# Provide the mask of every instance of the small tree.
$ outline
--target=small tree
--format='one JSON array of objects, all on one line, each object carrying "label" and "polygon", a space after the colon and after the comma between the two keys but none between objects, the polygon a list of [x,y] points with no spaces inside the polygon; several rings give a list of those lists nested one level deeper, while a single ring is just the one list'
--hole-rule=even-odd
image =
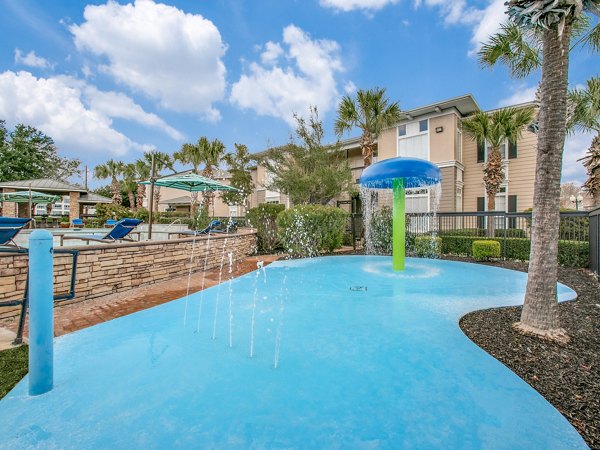
[{"label": "small tree", "polygon": [[101,164],[95,167],[94,172],[94,176],[98,179],[104,179],[111,178],[112,202],[119,205],[122,203],[121,192],[120,193],[121,186],[118,177],[123,173],[125,166],[123,162],[119,161],[115,161],[111,159],[104,164]]},{"label": "small tree", "polygon": [[235,187],[239,191],[223,191],[222,198],[225,203],[231,206],[236,205],[242,205],[246,209],[248,197],[253,193],[254,189],[250,172],[251,168],[251,158],[247,148],[244,144],[235,144],[235,153],[229,153],[225,155],[224,159],[227,165],[227,169],[231,176],[230,181],[231,186]]},{"label": "small tree", "polygon": [[398,102],[390,102],[386,96],[384,88],[374,88],[367,90],[358,90],[356,99],[347,95],[343,97],[338,107],[335,131],[339,136],[355,127],[359,128],[362,132],[361,141],[361,147],[365,168],[371,165],[376,140],[382,130],[395,124],[404,117]]},{"label": "small tree", "polygon": [[[505,177],[504,173],[500,148],[506,140],[514,144],[520,136],[524,128],[531,123],[534,117],[534,110],[530,108],[504,108],[491,113],[479,112],[462,122],[462,129],[480,145],[484,146],[489,142],[490,148],[483,171],[483,179],[488,199],[488,211],[495,211],[495,198]],[[487,227],[489,237],[494,237],[494,220],[488,220]]]},{"label": "small tree", "polygon": [[51,178],[64,181],[73,175],[79,173],[80,160],[67,158],[59,156],[53,139],[33,127],[19,124],[9,133],[5,126],[5,121],[0,119],[0,181],[11,181],[42,178]]},{"label": "small tree", "polygon": [[343,154],[339,143],[332,145],[322,145],[323,127],[315,107],[311,107],[308,121],[294,114],[297,125],[296,133],[301,143],[291,142],[287,145],[269,150],[260,158],[260,162],[273,177],[272,181],[266,188],[285,193],[294,204],[326,204],[334,198],[349,189],[352,181],[351,173]]}]

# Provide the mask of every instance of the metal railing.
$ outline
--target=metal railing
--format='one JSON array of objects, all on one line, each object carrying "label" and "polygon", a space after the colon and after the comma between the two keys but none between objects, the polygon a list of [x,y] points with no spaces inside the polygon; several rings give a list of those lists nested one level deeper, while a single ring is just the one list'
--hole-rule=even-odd
[{"label": "metal railing", "polygon": [[[24,290],[23,297],[19,299],[9,300],[0,300],[0,307],[11,306],[21,306],[21,309],[18,328],[14,344],[21,344],[22,342],[24,328],[27,312],[29,300],[29,271],[28,269]],[[71,275],[69,289],[67,293],[54,294],[53,301],[63,301],[73,299],[76,293],[75,290],[77,266],[77,261],[79,254],[79,250],[63,249],[52,249],[55,255],[72,255]],[[0,253],[17,254],[30,254],[27,248],[0,247]]]},{"label": "metal railing", "polygon": [[[501,244],[503,259],[528,259],[531,234],[532,213],[482,212],[446,212],[444,213],[406,213],[406,225],[407,247],[415,236],[436,234],[442,238],[442,252],[448,253],[468,254],[469,244],[477,238],[498,240]],[[598,267],[598,224],[600,209],[590,213],[585,211],[560,213],[559,246],[560,260],[567,265],[581,266],[583,261],[587,264],[588,258],[590,267]],[[362,214],[351,214],[346,231],[351,234],[351,239],[354,247],[359,246],[364,237]],[[591,246],[596,250],[595,255]]]},{"label": "metal railing", "polygon": [[589,267],[599,278],[600,274],[600,207],[589,212]]}]

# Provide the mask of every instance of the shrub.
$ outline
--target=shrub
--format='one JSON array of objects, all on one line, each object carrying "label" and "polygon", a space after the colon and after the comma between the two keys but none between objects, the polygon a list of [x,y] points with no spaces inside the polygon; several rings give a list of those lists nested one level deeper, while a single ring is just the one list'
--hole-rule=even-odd
[{"label": "shrub", "polygon": [[442,239],[440,237],[426,236],[417,236],[414,240],[414,250],[415,254],[419,257],[438,258],[441,254],[442,243]]},{"label": "shrub", "polygon": [[487,261],[487,260],[500,258],[501,254],[501,250],[500,243],[494,240],[477,240],[472,242],[472,253],[475,260],[480,261]]},{"label": "shrub", "polygon": [[369,251],[375,254],[384,255],[390,255],[392,252],[392,229],[393,213],[391,207],[383,206],[379,211],[373,211],[370,222],[370,241],[371,247]]},{"label": "shrub", "polygon": [[149,210],[143,207],[141,207],[136,210],[134,214],[134,218],[136,218],[145,221],[143,222],[148,222],[149,216]]},{"label": "shrub", "polygon": [[96,206],[96,218],[100,220],[103,224],[107,219],[121,220],[120,219],[132,216],[128,208],[123,206],[112,203],[108,204],[104,204],[98,203]]},{"label": "shrub", "polygon": [[302,205],[281,212],[277,217],[278,234],[286,252],[294,256],[304,257],[317,255],[326,252],[330,252],[342,245],[348,213],[338,208],[319,205]]},{"label": "shrub", "polygon": [[280,247],[278,236],[276,219],[278,214],[284,210],[284,205],[278,204],[272,204],[264,203],[248,210],[246,215],[249,225],[257,230],[257,239],[258,251],[261,253],[270,253]]}]

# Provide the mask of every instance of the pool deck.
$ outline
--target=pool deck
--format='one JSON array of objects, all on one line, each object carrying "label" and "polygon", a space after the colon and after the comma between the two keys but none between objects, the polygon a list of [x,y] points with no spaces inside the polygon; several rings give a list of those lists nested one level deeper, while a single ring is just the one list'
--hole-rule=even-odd
[{"label": "pool deck", "polygon": [[[54,336],[59,336],[159,305],[185,296],[187,292],[188,276],[183,276],[159,283],[134,289],[125,293],[118,293],[83,301],[77,299],[58,304],[54,311]],[[279,259],[281,255],[262,255],[249,257],[235,263],[231,275],[236,278],[256,269],[258,261],[263,261],[265,266]],[[18,326],[18,315],[10,317],[0,318],[0,351],[14,347],[12,343]],[[201,272],[193,274],[190,283],[190,294],[219,284],[219,267],[206,272],[204,279]],[[28,330],[27,321],[23,337],[27,342]],[[224,266],[223,274],[228,270]]]}]

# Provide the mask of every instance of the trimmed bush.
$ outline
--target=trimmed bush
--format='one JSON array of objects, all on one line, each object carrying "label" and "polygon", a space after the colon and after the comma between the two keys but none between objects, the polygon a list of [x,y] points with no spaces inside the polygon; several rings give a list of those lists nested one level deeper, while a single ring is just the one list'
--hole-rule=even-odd
[{"label": "trimmed bush", "polygon": [[472,253],[475,260],[480,261],[487,261],[487,260],[500,258],[501,254],[501,250],[500,243],[494,240],[477,240],[473,241],[472,248]]},{"label": "trimmed bush", "polygon": [[[558,264],[568,267],[588,267],[589,247],[589,242],[560,240],[558,244]],[[472,246],[474,241],[479,240],[488,240],[498,242],[502,250],[503,239],[498,238],[490,239],[462,236],[442,236],[442,254],[469,256],[473,256]],[[506,258],[514,260],[528,261],[530,254],[530,240],[523,238],[506,238]]]},{"label": "trimmed bush", "polygon": [[[463,236],[486,237],[486,230],[481,228],[466,228],[464,229],[459,229],[440,231],[439,234],[441,236]],[[506,232],[506,237],[525,238],[526,236],[526,230],[518,228],[507,228],[506,230],[502,228],[496,228],[494,231],[494,236],[500,238],[504,237]]]},{"label": "trimmed bush", "polygon": [[264,203],[248,210],[246,216],[249,225],[257,230],[257,243],[259,253],[271,253],[280,247],[278,236],[277,223],[276,221],[278,214],[284,210],[284,205]]},{"label": "trimmed bush", "polygon": [[435,258],[439,258],[441,254],[442,243],[442,239],[440,237],[426,236],[416,236],[414,239],[414,251],[416,256],[420,257]]},{"label": "trimmed bush", "polygon": [[286,252],[293,256],[305,257],[314,256],[326,252],[330,252],[342,245],[348,213],[342,209],[318,205],[302,205],[282,211],[277,217],[278,236]]}]

